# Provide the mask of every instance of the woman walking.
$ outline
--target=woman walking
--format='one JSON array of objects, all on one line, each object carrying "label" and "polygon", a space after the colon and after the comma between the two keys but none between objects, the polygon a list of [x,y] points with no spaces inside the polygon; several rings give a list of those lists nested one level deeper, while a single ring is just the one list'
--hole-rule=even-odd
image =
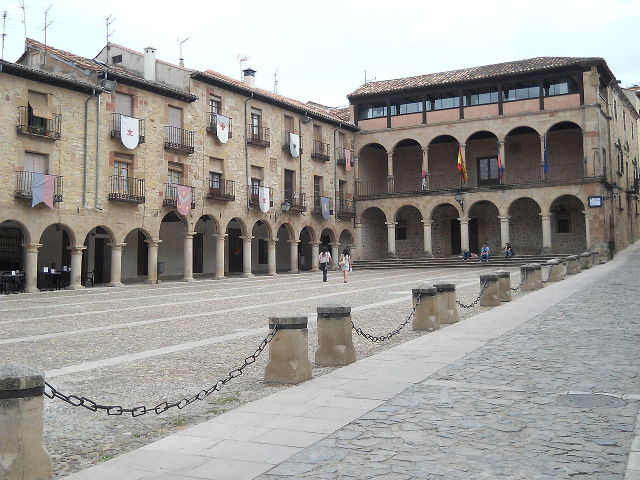
[{"label": "woman walking", "polygon": [[322,251],[319,255],[319,267],[323,274],[323,282],[327,282],[327,274],[329,266],[332,260],[331,255],[328,251],[326,247],[323,247]]},{"label": "woman walking", "polygon": [[339,266],[342,270],[343,276],[343,280],[346,284],[348,280],[349,273],[352,269],[352,261],[349,252],[349,250],[345,248],[341,256],[340,255]]}]

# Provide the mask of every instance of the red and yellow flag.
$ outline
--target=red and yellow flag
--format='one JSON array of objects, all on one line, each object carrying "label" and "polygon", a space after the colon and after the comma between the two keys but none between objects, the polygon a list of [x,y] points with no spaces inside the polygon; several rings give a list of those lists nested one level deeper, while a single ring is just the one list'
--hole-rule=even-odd
[{"label": "red and yellow flag", "polygon": [[460,145],[459,145],[458,149],[457,160],[457,169],[461,174],[463,183],[466,183],[468,178],[467,167],[466,169],[466,164],[463,157],[462,152]]}]

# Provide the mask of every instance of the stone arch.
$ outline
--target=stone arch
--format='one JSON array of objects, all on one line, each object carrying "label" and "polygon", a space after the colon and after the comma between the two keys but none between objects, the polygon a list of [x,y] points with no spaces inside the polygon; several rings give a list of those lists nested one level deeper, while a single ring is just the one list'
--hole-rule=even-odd
[{"label": "stone arch", "polygon": [[6,220],[0,223],[0,242],[3,246],[0,250],[0,273],[7,271],[19,270],[24,272],[26,263],[25,258],[24,245],[30,244],[30,236],[28,230],[21,222],[14,220]]},{"label": "stone arch", "polygon": [[264,220],[258,220],[252,225],[251,236],[253,237],[251,241],[251,266],[252,273],[268,273],[268,249],[267,240],[271,239],[273,235],[270,224]]},{"label": "stone arch", "polygon": [[583,179],[585,173],[583,135],[582,128],[574,122],[567,121],[564,121],[553,124],[546,132],[546,154],[548,167],[548,171],[545,176],[547,180],[564,180]]},{"label": "stone arch", "polygon": [[71,228],[64,224],[57,223],[47,226],[40,235],[38,243],[42,245],[38,251],[38,271],[41,272],[44,267],[50,267],[55,263],[55,268],[59,268],[63,266],[69,266],[71,262],[71,253],[69,248],[75,244],[75,237]]},{"label": "stone arch", "polygon": [[486,186],[500,184],[498,164],[497,160],[499,151],[498,138],[495,133],[485,130],[481,130],[473,133],[466,139],[465,148],[465,162],[467,167],[468,177],[468,185]]},{"label": "stone arch", "polygon": [[543,249],[543,242],[541,216],[542,210],[538,202],[529,197],[521,197],[512,201],[508,208],[509,224],[509,242],[513,249],[515,255],[533,255],[540,254]]},{"label": "stone arch", "polygon": [[277,271],[291,271],[291,246],[290,241],[296,238],[294,229],[291,224],[287,222],[283,222],[278,227],[276,231],[276,237],[277,241],[276,246],[276,261]]},{"label": "stone arch", "polygon": [[460,224],[460,213],[457,207],[452,204],[447,202],[437,204],[431,211],[430,214],[432,237],[432,252],[435,257],[445,257],[453,255],[458,255],[461,251]]},{"label": "stone arch", "polygon": [[93,228],[88,232],[84,240],[85,249],[82,255],[82,272],[81,277],[86,279],[88,274],[92,272],[93,280],[96,284],[105,284],[111,282],[112,266],[111,259],[112,255],[113,245],[116,241],[115,235],[111,229],[105,226],[101,225]]},{"label": "stone arch", "polygon": [[143,281],[148,277],[148,241],[152,239],[150,233],[146,230],[142,228],[134,228],[127,233],[124,238],[125,245],[122,251],[122,261],[121,274],[123,283],[133,283]]},{"label": "stone arch", "polygon": [[422,189],[422,180],[421,176],[423,153],[421,144],[417,140],[411,139],[405,139],[400,141],[394,146],[393,153],[393,175],[394,191],[400,193],[405,193],[420,192]]},{"label": "stone arch", "polygon": [[325,227],[321,232],[319,238],[319,243],[329,245],[337,242],[338,237],[336,232],[333,227]]},{"label": "stone arch", "polygon": [[315,259],[312,258],[312,243],[317,242],[318,237],[314,229],[309,225],[307,225],[302,227],[298,236],[299,243],[298,246],[298,252],[299,260],[298,264],[300,270],[311,270],[313,267]]},{"label": "stone arch", "polygon": [[557,196],[551,203],[549,210],[551,217],[551,244],[553,252],[564,253],[583,253],[587,248],[586,227],[584,215],[585,205],[576,195],[567,194]]},{"label": "stone arch", "polygon": [[193,274],[211,275],[215,275],[216,263],[216,253],[217,243],[215,235],[220,234],[220,226],[218,221],[214,216],[205,214],[199,217],[193,227],[194,236],[192,242]]},{"label": "stone arch", "polygon": [[469,245],[469,251],[475,253],[480,253],[480,248],[483,243],[487,243],[493,256],[500,253],[501,247],[500,212],[496,204],[487,200],[478,200],[469,206],[468,212],[469,224],[468,222]]},{"label": "stone arch", "polygon": [[504,144],[505,157],[504,162],[506,166],[505,183],[512,184],[523,184],[540,181],[542,180],[540,163],[541,161],[541,137],[539,132],[535,129],[529,126],[520,126],[511,129],[505,137],[505,146]]},{"label": "stone arch", "polygon": [[244,253],[244,242],[241,237],[246,236],[247,229],[246,225],[242,219],[238,217],[235,217],[230,219],[225,228],[225,232],[227,235],[225,239],[225,250],[228,254],[224,257],[227,264],[226,269],[229,273],[243,273],[244,263],[243,257]]},{"label": "stone arch", "polygon": [[356,243],[354,241],[354,236],[352,232],[348,229],[344,229],[340,232],[339,239],[339,251],[341,251],[345,248],[348,248]]},{"label": "stone arch", "polygon": [[454,188],[460,186],[460,175],[457,170],[456,163],[457,154],[460,143],[458,139],[450,135],[439,135],[431,140],[428,146],[429,186],[431,190]]},{"label": "stone arch", "polygon": [[370,143],[363,146],[358,153],[358,161],[357,165],[359,178],[356,193],[362,195],[366,195],[387,192],[388,156],[387,149],[379,143]]},{"label": "stone arch", "polygon": [[158,262],[161,267],[162,275],[166,278],[180,278],[184,273],[184,255],[185,235],[189,230],[189,225],[187,220],[181,215],[174,211],[170,211],[161,220],[158,237],[160,241],[158,248]]},{"label": "stone arch", "polygon": [[387,220],[387,215],[379,207],[369,207],[363,211],[360,217],[360,222],[362,226],[361,235],[362,242],[360,258],[364,260],[369,259],[377,259],[386,258],[388,251],[387,228],[386,224]]},{"label": "stone arch", "polygon": [[423,256],[424,252],[424,230],[422,222],[423,216],[419,209],[415,206],[410,204],[402,206],[396,210],[394,215],[395,229],[395,247],[396,255],[401,258],[417,258]]}]

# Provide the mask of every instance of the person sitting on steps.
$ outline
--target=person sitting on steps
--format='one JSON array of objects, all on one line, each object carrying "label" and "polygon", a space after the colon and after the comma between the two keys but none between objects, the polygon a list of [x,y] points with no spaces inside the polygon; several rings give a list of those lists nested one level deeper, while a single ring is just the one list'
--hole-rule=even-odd
[{"label": "person sitting on steps", "polygon": [[484,242],[481,249],[480,262],[489,261],[490,254],[490,250],[486,242]]}]

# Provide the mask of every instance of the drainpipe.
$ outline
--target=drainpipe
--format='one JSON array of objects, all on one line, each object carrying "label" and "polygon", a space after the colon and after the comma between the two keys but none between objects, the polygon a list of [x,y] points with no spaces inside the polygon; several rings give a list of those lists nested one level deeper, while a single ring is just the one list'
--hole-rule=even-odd
[{"label": "drainpipe", "polygon": [[251,185],[249,175],[248,147],[248,142],[247,129],[247,102],[254,97],[254,93],[252,90],[250,97],[247,98],[244,103],[244,122],[245,126],[244,130],[245,146],[244,144],[245,156],[245,178],[247,189],[246,191],[247,193],[246,203],[248,212],[250,209],[250,191],[249,189]]},{"label": "drainpipe", "polygon": [[[100,116],[101,112],[100,103],[101,97],[100,92],[96,97],[96,143],[95,166],[95,173],[96,177],[95,184],[95,206],[96,210],[102,210],[99,203],[99,199],[100,169],[99,146],[100,148]],[[105,76],[106,79],[106,73]]]},{"label": "drainpipe", "polygon": [[87,203],[88,164],[88,104],[91,99],[95,97],[96,93],[96,89],[94,88],[91,95],[86,100],[84,106],[84,139],[83,162],[83,195],[82,199],[83,207],[86,210],[90,209]]},{"label": "drainpipe", "polygon": [[337,172],[337,167],[336,144],[336,135],[337,131],[341,129],[341,124],[340,122],[338,128],[334,129],[333,135],[334,143],[334,155],[335,159],[334,164],[334,219],[338,218],[337,217],[338,201],[338,195]]}]

